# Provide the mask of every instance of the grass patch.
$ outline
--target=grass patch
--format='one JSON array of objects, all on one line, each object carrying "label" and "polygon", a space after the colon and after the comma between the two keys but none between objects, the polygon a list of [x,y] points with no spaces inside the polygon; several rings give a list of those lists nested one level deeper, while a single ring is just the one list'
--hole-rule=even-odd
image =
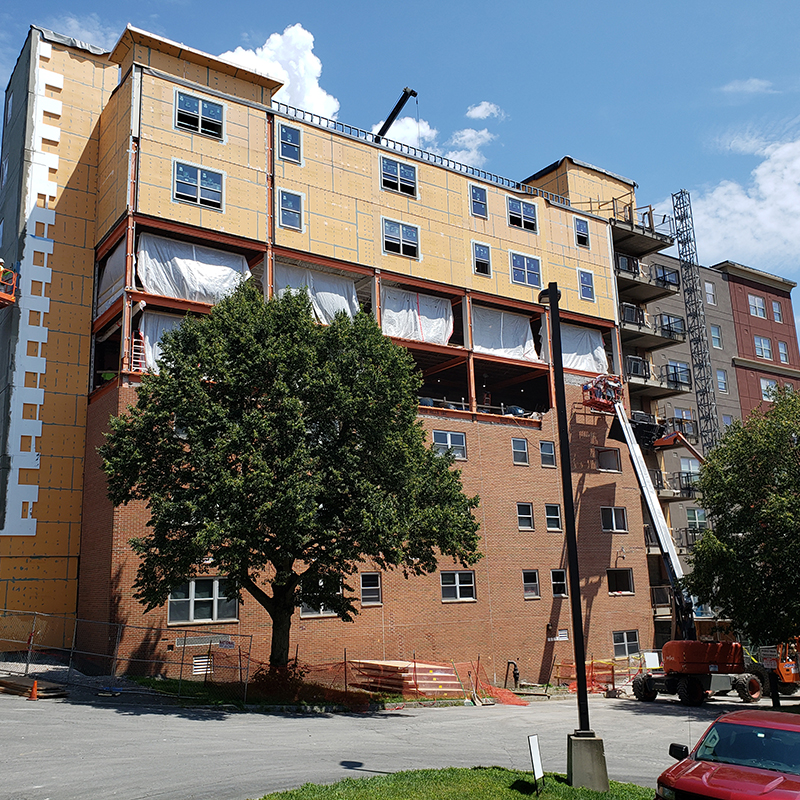
[{"label": "grass patch", "polygon": [[[537,798],[532,773],[493,767],[474,767],[399,772],[391,775],[363,778],[349,778],[331,785],[306,784],[298,789],[266,795],[261,800],[374,800],[377,796],[384,800],[521,800],[526,797]],[[608,793],[595,792],[587,789],[570,787],[562,775],[547,772],[541,796],[542,800],[652,800],[653,790],[631,784],[612,782]]]}]

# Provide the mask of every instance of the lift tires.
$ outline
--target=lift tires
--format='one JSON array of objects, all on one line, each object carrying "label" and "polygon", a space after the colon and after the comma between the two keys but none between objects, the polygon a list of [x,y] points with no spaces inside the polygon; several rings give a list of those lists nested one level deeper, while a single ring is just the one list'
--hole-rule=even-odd
[{"label": "lift tires", "polygon": [[651,702],[655,700],[658,694],[657,690],[650,688],[648,685],[646,676],[642,675],[638,675],[633,679],[632,686],[632,690],[635,698],[640,701]]},{"label": "lift tires", "polygon": [[753,666],[751,674],[756,675],[761,683],[763,697],[771,697],[771,690],[769,681],[768,672],[764,667],[759,664]]},{"label": "lift tires", "polygon": [[742,701],[746,703],[758,702],[761,698],[763,694],[763,687],[758,676],[754,674],[744,674],[735,679],[734,687]]},{"label": "lift tires", "polygon": [[788,682],[779,682],[778,687],[779,693],[782,695],[794,695],[800,688],[800,684]]},{"label": "lift tires", "polygon": [[676,688],[676,693],[681,704],[689,706],[697,706],[702,705],[706,698],[706,693],[701,683],[696,679],[689,677],[683,677],[678,680]]}]

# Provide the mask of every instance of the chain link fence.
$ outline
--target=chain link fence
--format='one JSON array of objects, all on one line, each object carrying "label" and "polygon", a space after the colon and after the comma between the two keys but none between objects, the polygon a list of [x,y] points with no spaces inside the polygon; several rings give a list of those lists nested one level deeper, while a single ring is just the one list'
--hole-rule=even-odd
[{"label": "chain link fence", "polygon": [[0,610],[0,672],[73,684],[81,683],[85,676],[106,676],[110,685],[123,676],[142,686],[167,692],[181,698],[195,698],[215,702],[246,701],[252,666],[252,636],[232,633],[205,626],[193,629],[162,628],[102,622],[34,612]]}]

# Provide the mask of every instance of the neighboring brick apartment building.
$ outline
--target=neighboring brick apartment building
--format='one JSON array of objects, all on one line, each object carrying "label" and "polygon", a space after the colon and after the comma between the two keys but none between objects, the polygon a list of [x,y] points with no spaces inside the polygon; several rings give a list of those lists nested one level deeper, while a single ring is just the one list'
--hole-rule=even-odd
[{"label": "neighboring brick apartment building", "polygon": [[161,628],[203,625],[253,635],[257,656],[267,656],[270,618],[249,598],[238,608],[225,597],[224,576],[201,576],[176,589],[167,607],[145,614],[131,595],[137,562],[126,542],[144,529],[145,506],[110,507],[96,452],[109,418],[132,404],[142,373],[156,365],[159,337],[188,313],[205,313],[244,276],[257,281],[267,297],[288,287],[307,287],[320,323],[338,310],[370,309],[385,331],[410,350],[424,378],[419,415],[435,446],[454,448],[467,493],[479,495],[483,559],[470,571],[442,563],[439,574],[406,580],[399,574],[366,570],[361,576],[360,614],[351,625],[313,609],[299,609],[291,633],[305,661],[356,658],[482,659],[491,675],[513,658],[527,678],[545,678],[554,658],[567,661],[572,655],[553,395],[547,308],[537,303],[540,287],[557,280],[562,293],[566,371],[587,652],[599,658],[625,654],[653,644],[648,549],[637,481],[623,444],[609,437],[611,419],[582,406],[581,383],[601,372],[624,373],[618,283],[620,257],[642,258],[671,245],[671,237],[636,210],[635,183],[567,157],[520,183],[486,173],[280,103],[280,82],[129,26],[111,53],[32,27],[6,93],[0,254],[20,272],[20,302],[0,313],[0,330],[11,346],[0,355],[0,400],[3,404],[0,557],[0,606]]}]

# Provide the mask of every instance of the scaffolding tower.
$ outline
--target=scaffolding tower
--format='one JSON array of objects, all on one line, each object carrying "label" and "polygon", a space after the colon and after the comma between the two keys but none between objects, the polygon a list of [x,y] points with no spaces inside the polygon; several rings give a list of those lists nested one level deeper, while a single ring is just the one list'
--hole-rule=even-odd
[{"label": "scaffolding tower", "polygon": [[708,343],[703,298],[693,221],[689,192],[685,189],[672,195],[676,229],[676,235],[684,293],[695,390],[698,410],[698,424],[701,443],[706,454],[718,443],[720,435],[713,376]]}]

